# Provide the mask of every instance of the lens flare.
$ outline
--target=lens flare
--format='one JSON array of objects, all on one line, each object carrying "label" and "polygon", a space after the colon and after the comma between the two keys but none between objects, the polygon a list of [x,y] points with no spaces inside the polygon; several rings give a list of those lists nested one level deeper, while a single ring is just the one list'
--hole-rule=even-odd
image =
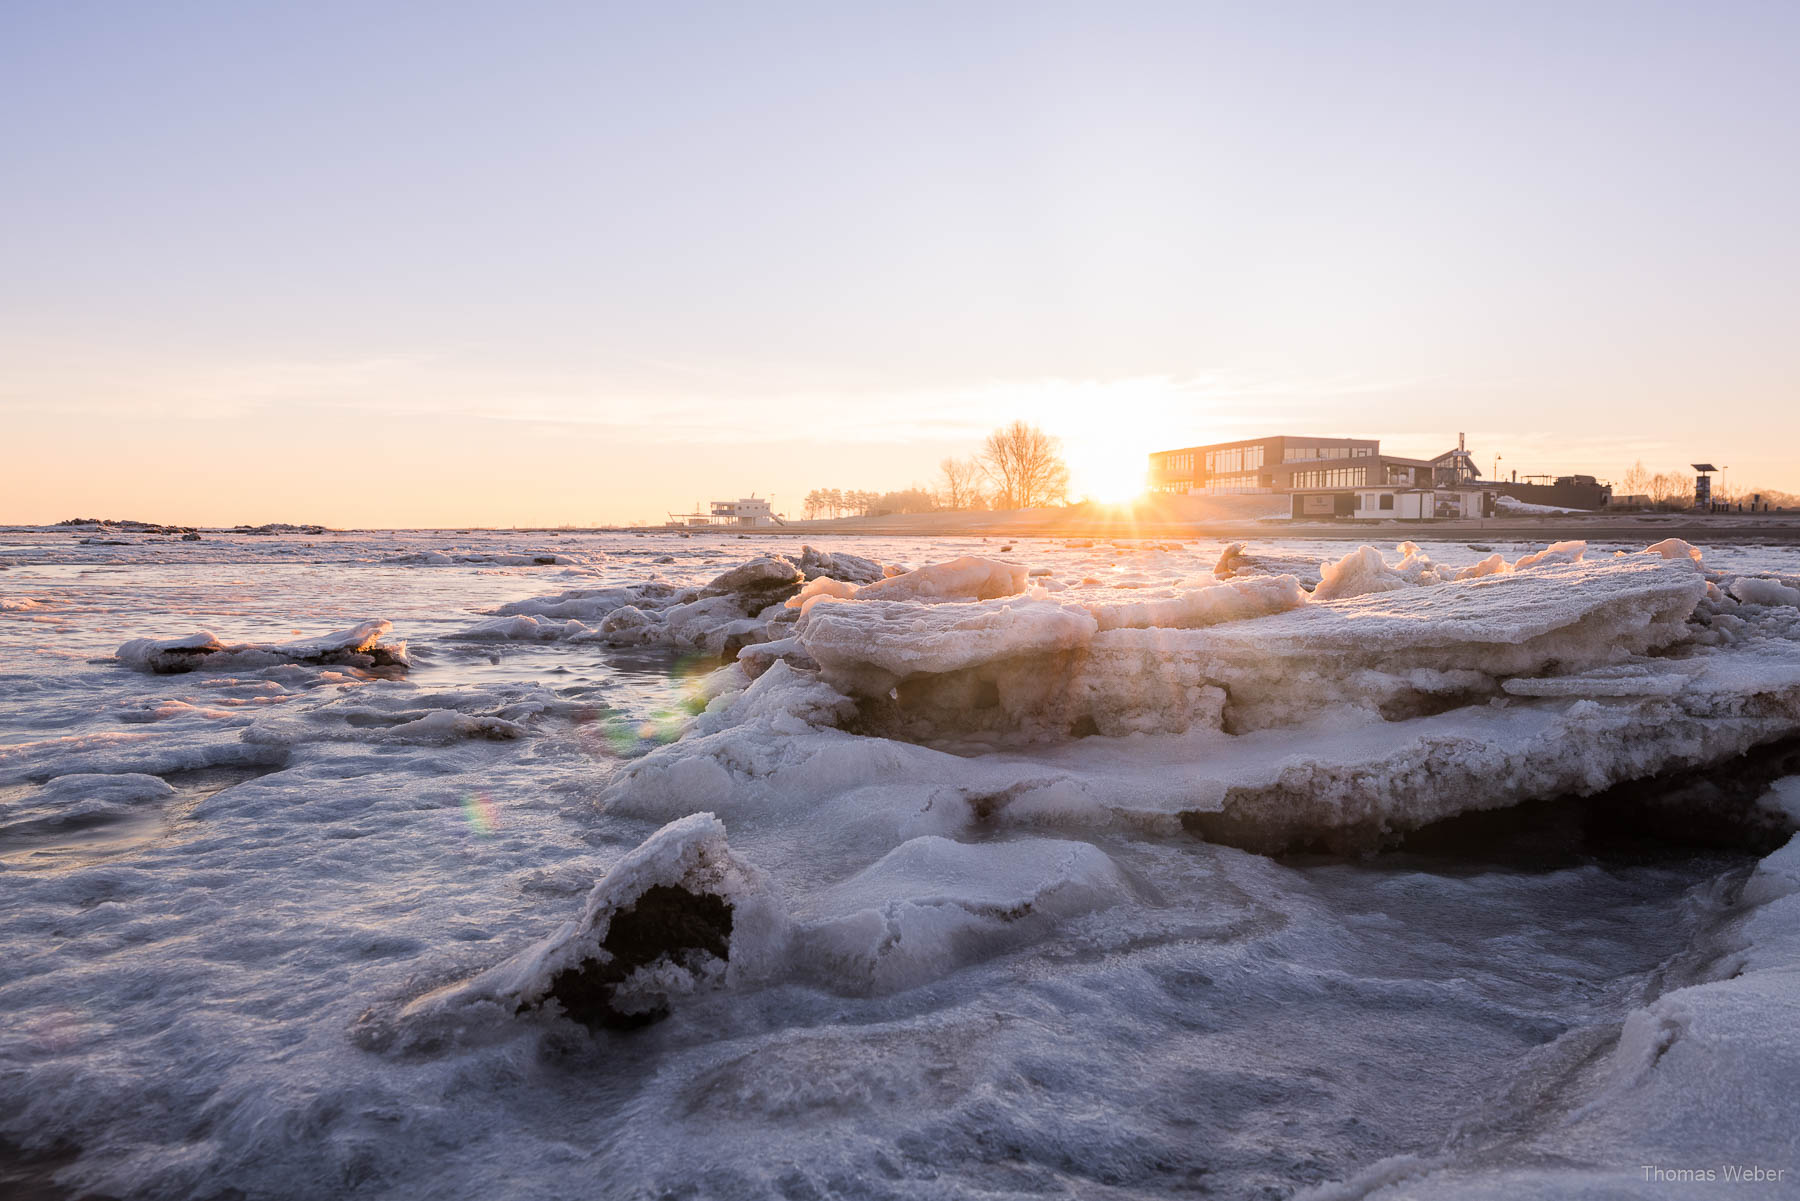
[{"label": "lens flare", "polygon": [[668,700],[646,712],[635,713],[601,706],[583,708],[574,715],[577,739],[593,754],[622,759],[635,757],[679,739],[692,718],[705,710],[708,700],[704,692],[704,680],[719,667],[719,659],[698,654],[686,656],[669,665],[666,674]]},{"label": "lens flare", "polygon": [[479,837],[488,837],[494,833],[498,825],[498,810],[491,797],[485,792],[472,792],[465,795],[462,801],[463,816],[471,831]]}]

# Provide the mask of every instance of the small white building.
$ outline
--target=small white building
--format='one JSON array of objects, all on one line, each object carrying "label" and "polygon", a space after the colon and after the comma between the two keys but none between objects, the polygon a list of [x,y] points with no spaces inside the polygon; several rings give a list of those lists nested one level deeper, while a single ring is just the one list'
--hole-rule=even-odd
[{"label": "small white building", "polygon": [[1453,487],[1427,488],[1392,486],[1342,490],[1296,492],[1293,497],[1292,514],[1294,519],[1340,518],[1408,521],[1479,518],[1492,515],[1492,495],[1488,490],[1477,487]]},{"label": "small white building", "polygon": [[776,524],[777,520],[771,509],[770,500],[751,497],[734,500],[713,500],[710,505],[710,518],[714,525],[764,526]]}]

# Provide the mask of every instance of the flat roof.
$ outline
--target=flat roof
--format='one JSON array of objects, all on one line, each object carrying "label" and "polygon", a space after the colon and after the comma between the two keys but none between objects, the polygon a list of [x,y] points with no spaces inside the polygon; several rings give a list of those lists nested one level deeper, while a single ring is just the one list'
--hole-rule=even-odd
[{"label": "flat roof", "polygon": [[1480,484],[1445,485],[1441,486],[1402,484],[1366,484],[1362,485],[1321,486],[1293,488],[1286,490],[1287,494],[1382,492],[1463,492],[1484,490]]},{"label": "flat roof", "polygon": [[1289,435],[1270,435],[1210,444],[1200,444],[1153,451],[1150,454],[1162,454],[1221,449],[1283,441],[1292,441],[1312,443],[1354,444],[1378,445],[1380,439],[1345,436]]}]

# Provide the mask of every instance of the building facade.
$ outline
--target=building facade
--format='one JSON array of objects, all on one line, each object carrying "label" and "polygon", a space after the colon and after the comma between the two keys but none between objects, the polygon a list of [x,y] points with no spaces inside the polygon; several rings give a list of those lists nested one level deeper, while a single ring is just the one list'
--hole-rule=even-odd
[{"label": "building facade", "polygon": [[1612,486],[1600,483],[1594,476],[1573,475],[1558,477],[1550,484],[1503,482],[1494,485],[1498,492],[1524,502],[1581,510],[1601,510],[1613,503]]},{"label": "building facade", "polygon": [[770,500],[751,497],[734,500],[713,500],[708,511],[701,511],[696,503],[695,511],[680,514],[670,513],[664,528],[694,527],[699,528],[734,525],[741,526],[763,526],[784,524],[783,519],[773,513]]},{"label": "building facade", "polygon": [[1299,490],[1428,485],[1433,482],[1434,462],[1380,455],[1379,440],[1289,435],[1159,451],[1149,455],[1149,488],[1154,492],[1178,494],[1218,494],[1291,492]]},{"label": "building facade", "polygon": [[715,500],[710,503],[712,524],[731,525],[765,526],[777,523],[769,500],[752,497],[733,500]]},{"label": "building facade", "polygon": [[1494,511],[1494,493],[1490,489],[1478,486],[1413,487],[1396,485],[1350,490],[1295,490],[1292,494],[1291,517],[1297,521],[1340,518],[1413,521],[1467,519],[1491,516]]}]

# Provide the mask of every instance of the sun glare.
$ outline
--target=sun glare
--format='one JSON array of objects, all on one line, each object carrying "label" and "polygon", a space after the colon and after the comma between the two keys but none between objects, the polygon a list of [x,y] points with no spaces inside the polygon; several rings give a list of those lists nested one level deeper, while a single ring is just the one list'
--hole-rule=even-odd
[{"label": "sun glare", "polygon": [[1146,490],[1146,470],[1142,460],[1134,457],[1130,460],[1107,461],[1093,464],[1085,470],[1078,468],[1073,472],[1071,494],[1078,498],[1089,498],[1107,504],[1123,503],[1135,499]]}]

